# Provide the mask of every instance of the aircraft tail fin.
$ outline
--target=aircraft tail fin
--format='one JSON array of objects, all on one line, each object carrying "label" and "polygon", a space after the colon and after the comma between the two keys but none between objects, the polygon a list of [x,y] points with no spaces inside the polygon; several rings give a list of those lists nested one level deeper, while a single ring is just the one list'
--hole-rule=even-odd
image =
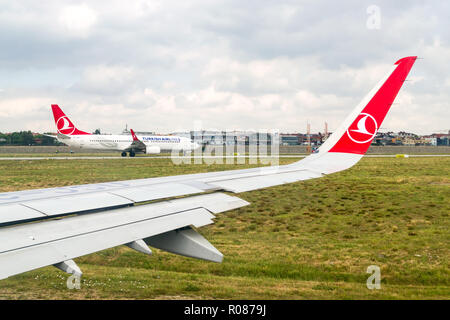
[{"label": "aircraft tail fin", "polygon": [[54,104],[51,105],[51,106],[54,118],[55,124],[59,133],[63,135],[86,135],[91,134],[83,131],[82,131],[76,128],[72,121],[67,117],[58,105]]}]

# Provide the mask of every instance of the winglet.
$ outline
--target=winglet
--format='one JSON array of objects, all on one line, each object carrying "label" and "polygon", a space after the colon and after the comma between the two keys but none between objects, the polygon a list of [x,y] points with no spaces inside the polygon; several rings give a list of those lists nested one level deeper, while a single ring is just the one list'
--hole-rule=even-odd
[{"label": "winglet", "polygon": [[385,78],[383,78],[361,102],[341,125],[332,135],[319,149],[319,153],[328,152],[358,154],[362,155],[365,154],[376,135],[393,103],[408,74],[417,58],[416,56],[410,56],[398,60],[394,65]]},{"label": "winglet", "polygon": [[131,134],[133,139],[133,141],[139,141],[139,140],[136,135],[134,131],[132,130],[134,129],[130,129]]},{"label": "winglet", "polygon": [[344,121],[320,147],[317,154],[315,153],[291,165],[297,167],[301,167],[325,174],[346,170],[356,164],[363,156],[367,151],[381,126],[384,119],[413,65],[418,57],[412,56],[400,59],[395,63],[387,74],[366,96],[353,110]]}]

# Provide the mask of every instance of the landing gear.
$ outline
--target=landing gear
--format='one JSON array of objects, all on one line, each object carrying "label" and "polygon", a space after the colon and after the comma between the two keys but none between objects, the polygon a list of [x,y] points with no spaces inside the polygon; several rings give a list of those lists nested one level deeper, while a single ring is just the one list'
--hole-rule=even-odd
[{"label": "landing gear", "polygon": [[134,157],[135,156],[135,152],[134,151],[130,151],[129,155],[130,157]]},{"label": "landing gear", "polygon": [[127,155],[127,153],[126,152],[122,152],[121,155],[122,157],[126,157]]}]

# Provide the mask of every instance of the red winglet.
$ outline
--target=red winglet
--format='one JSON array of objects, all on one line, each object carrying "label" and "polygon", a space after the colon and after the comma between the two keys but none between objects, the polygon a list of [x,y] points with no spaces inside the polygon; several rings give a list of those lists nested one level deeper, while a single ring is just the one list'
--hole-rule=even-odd
[{"label": "red winglet", "polygon": [[356,116],[349,126],[336,143],[328,152],[334,152],[360,154],[365,154],[377,132],[405,80],[417,57],[413,56],[400,59],[395,64],[397,66],[378,90]]},{"label": "red winglet", "polygon": [[51,106],[54,118],[54,119],[58,132],[65,135],[88,135],[91,134],[77,129],[73,123],[64,113],[58,105],[54,104],[51,105]]},{"label": "red winglet", "polygon": [[139,141],[139,140],[132,129],[130,129],[130,131],[132,135],[133,141]]}]

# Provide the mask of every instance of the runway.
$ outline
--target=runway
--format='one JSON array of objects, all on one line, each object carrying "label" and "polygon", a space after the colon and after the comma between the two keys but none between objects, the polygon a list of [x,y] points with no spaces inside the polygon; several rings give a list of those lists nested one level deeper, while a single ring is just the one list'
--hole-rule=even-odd
[{"label": "runway", "polygon": [[[63,156],[43,157],[0,157],[0,161],[22,161],[45,160],[105,160],[122,159],[124,160],[143,159],[200,159],[235,158],[303,158],[308,155],[279,155],[275,157],[271,156],[240,155],[238,156],[178,156],[180,157],[164,156],[127,157],[115,156],[71,156],[67,157]],[[423,155],[419,154],[415,155],[405,155],[387,154],[385,155],[365,155],[364,157],[382,158],[397,157],[406,157],[404,158],[413,157],[450,157],[450,154],[431,154]]]}]

